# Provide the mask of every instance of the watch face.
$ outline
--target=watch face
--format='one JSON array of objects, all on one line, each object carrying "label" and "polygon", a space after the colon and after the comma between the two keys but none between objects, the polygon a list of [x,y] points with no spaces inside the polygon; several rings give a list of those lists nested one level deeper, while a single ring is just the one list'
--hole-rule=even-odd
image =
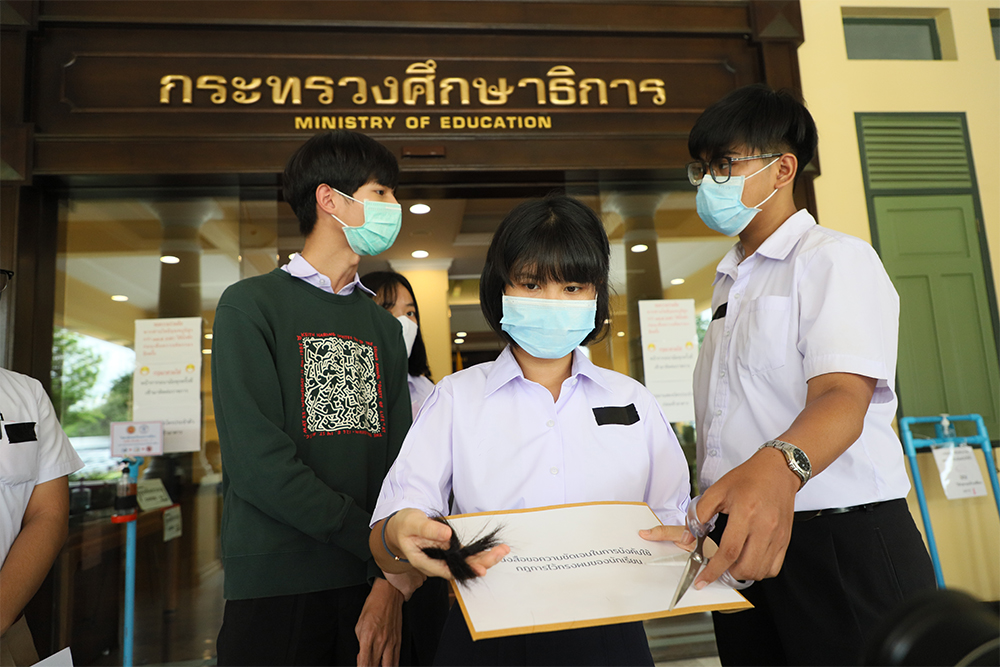
[{"label": "watch face", "polygon": [[811,465],[808,458],[805,453],[800,450],[796,449],[793,453],[794,460],[800,468],[806,471],[811,471]]}]

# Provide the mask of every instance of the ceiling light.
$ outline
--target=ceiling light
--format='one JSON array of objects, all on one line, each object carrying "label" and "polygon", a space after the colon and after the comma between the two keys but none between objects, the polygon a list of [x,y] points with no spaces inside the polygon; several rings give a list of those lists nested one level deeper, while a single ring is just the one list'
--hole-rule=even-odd
[{"label": "ceiling light", "polygon": [[208,355],[212,353],[212,350],[209,348],[206,348],[201,350],[203,355]]},{"label": "ceiling light", "polygon": [[623,337],[625,336],[625,332],[624,331],[620,331],[616,333],[618,337]]},{"label": "ceiling light", "polygon": [[685,279],[681,278],[675,278],[670,281],[671,285],[680,285],[685,283]]},{"label": "ceiling light", "polygon": [[209,340],[213,339],[213,333],[206,333],[204,336],[205,339]]},{"label": "ceiling light", "polygon": [[424,250],[416,250],[411,253],[412,258],[420,259],[427,258],[430,254]]},{"label": "ceiling light", "polygon": [[460,338],[464,338],[468,335],[467,332],[461,331],[455,333],[456,337]]},{"label": "ceiling light", "polygon": [[648,246],[645,244],[636,244],[631,247],[631,251],[634,253],[640,253],[644,252],[648,250]]},{"label": "ceiling light", "polygon": [[414,214],[420,215],[428,213],[432,209],[430,209],[429,205],[422,203],[418,203],[410,206],[409,211]]},{"label": "ceiling light", "polygon": [[456,344],[464,344],[465,340],[462,338],[456,338],[452,341]]},{"label": "ceiling light", "polygon": [[168,264],[176,264],[180,262],[180,260],[178,257],[171,255],[162,255],[160,258],[161,263]]},{"label": "ceiling light", "polygon": [[119,294],[118,294],[110,296],[112,300],[118,302],[124,302],[128,301],[128,296]]}]

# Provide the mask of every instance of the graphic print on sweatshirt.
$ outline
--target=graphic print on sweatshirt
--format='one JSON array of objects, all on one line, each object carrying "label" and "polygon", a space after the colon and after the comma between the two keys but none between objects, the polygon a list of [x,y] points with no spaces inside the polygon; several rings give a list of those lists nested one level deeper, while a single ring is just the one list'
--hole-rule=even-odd
[{"label": "graphic print on sweatshirt", "polygon": [[298,336],[302,371],[301,387],[303,414],[303,430],[306,437],[339,433],[360,433],[379,437],[385,434],[385,419],[378,361],[378,351],[375,345],[352,337],[333,334],[321,334],[303,333]]}]

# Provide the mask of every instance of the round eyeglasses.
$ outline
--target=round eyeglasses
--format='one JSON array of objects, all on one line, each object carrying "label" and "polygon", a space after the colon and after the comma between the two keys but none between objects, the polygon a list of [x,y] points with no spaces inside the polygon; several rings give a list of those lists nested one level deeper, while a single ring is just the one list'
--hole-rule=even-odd
[{"label": "round eyeglasses", "polygon": [[699,187],[705,176],[710,175],[713,181],[719,184],[724,184],[731,178],[732,164],[736,162],[779,157],[784,153],[768,153],[764,154],[742,157],[722,157],[714,159],[710,162],[698,160],[687,164],[687,175],[691,184]]},{"label": "round eyeglasses", "polygon": [[2,293],[7,287],[14,275],[14,271],[8,270],[0,269],[0,293]]}]

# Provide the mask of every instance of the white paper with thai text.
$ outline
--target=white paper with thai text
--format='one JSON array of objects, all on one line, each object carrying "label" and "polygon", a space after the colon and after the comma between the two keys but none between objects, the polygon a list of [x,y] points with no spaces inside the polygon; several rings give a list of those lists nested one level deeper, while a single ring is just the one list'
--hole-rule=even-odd
[{"label": "white paper with thai text", "polygon": [[939,475],[944,492],[948,499],[958,499],[976,497],[983,497],[987,495],[986,485],[973,448],[964,443],[959,445],[934,447],[932,451],[939,471]]},{"label": "white paper with thai text", "polygon": [[644,378],[645,385],[657,399],[666,418],[671,422],[694,421],[693,375],[698,353],[698,343],[694,299],[639,300],[639,312]]},{"label": "white paper with thai text", "polygon": [[133,420],[138,421],[163,421],[163,453],[198,451],[201,445],[201,415],[202,318],[197,317],[135,320],[135,342],[136,364],[133,386]]},{"label": "white paper with thai text", "polygon": [[[454,588],[475,639],[617,623],[717,609],[738,609],[750,606],[740,594],[716,581],[699,592],[691,588],[672,612],[667,610],[686,563],[685,552],[671,542],[648,542],[637,535],[639,530],[660,524],[654,513],[645,503],[594,503],[527,510],[458,516],[449,519],[463,543],[469,543],[483,533],[500,526],[500,539],[512,548],[510,554],[483,577]],[[679,554],[671,563],[652,563],[655,559]]]}]

